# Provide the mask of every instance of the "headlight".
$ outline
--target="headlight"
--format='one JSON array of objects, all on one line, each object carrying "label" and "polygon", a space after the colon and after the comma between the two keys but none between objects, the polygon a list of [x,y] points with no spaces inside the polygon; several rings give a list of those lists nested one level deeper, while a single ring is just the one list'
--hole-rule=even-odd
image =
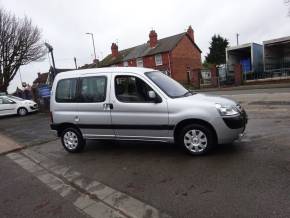
[{"label": "headlight", "polygon": [[31,101],[26,102],[27,105],[34,105],[35,103]]},{"label": "headlight", "polygon": [[217,110],[218,110],[222,117],[223,116],[231,116],[238,115],[239,113],[238,109],[235,106],[223,105],[216,103],[215,106]]}]

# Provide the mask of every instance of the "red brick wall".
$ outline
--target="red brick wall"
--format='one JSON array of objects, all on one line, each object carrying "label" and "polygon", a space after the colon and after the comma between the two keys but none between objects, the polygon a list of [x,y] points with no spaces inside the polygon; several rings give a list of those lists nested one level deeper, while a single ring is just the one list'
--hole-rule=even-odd
[{"label": "red brick wall", "polygon": [[160,54],[162,55],[162,65],[160,65],[156,66],[155,59],[155,55],[143,57],[143,66],[147,68],[151,68],[161,70],[168,70],[168,72],[170,68],[169,65],[168,52]]},{"label": "red brick wall", "polygon": [[128,60],[128,66],[131,67],[136,67],[137,65],[136,64],[136,60]]},{"label": "red brick wall", "polygon": [[242,65],[240,64],[235,64],[234,68],[235,84],[235,85],[239,86],[242,85],[243,80]]},{"label": "red brick wall", "polygon": [[173,51],[172,51],[171,55],[171,59],[172,77],[176,80],[183,83],[188,83],[188,78],[187,71],[189,70],[194,73],[198,72],[199,69],[201,69],[201,54],[197,48],[196,48],[188,37],[189,36],[184,36]]},{"label": "red brick wall", "polygon": [[147,68],[154,68],[155,64],[155,61],[154,56],[145,56],[147,57],[143,57],[143,66]]}]

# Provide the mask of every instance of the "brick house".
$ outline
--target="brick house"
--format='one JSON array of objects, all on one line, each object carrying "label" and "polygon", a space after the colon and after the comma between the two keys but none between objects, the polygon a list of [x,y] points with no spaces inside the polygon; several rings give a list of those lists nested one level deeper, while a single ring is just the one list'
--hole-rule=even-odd
[{"label": "brick house", "polygon": [[194,32],[191,26],[189,26],[187,31],[179,34],[160,39],[158,39],[157,34],[154,30],[150,31],[148,42],[134,47],[119,51],[116,43],[112,43],[111,48],[111,54],[106,57],[99,63],[99,67],[119,66],[132,67],[144,67],[157,69],[162,71],[176,80],[185,83],[199,83],[199,78],[201,67],[201,51],[195,42],[194,37]]}]

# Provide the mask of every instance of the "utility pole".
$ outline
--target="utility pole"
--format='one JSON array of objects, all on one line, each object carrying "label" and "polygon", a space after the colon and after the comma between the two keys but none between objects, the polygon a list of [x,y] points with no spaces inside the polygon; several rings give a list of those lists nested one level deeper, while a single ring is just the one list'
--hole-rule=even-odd
[{"label": "utility pole", "polygon": [[51,55],[53,67],[53,72],[51,82],[53,81],[56,75],[56,70],[54,58],[53,51],[53,47],[49,44],[45,42],[46,43],[44,43],[47,48],[48,48],[49,52]]},{"label": "utility pole", "polygon": [[86,33],[86,34],[91,35],[92,41],[94,52],[94,59],[96,59],[96,55],[95,46],[93,33],[88,33],[90,32]]},{"label": "utility pole", "polygon": [[78,69],[77,66],[77,61],[75,56],[74,58],[75,68]]},{"label": "utility pole", "polygon": [[237,47],[239,44],[239,33],[236,34],[237,42]]}]

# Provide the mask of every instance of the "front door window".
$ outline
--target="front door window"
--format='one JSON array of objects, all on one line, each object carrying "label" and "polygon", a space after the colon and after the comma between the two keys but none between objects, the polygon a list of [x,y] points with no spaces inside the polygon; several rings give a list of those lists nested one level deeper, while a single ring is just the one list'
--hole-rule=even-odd
[{"label": "front door window", "polygon": [[125,75],[123,76],[117,76],[115,79],[115,93],[116,97],[120,102],[133,103],[148,103],[153,101],[149,97],[147,92],[152,91],[152,88],[147,85],[144,81],[139,78],[132,76]]}]

